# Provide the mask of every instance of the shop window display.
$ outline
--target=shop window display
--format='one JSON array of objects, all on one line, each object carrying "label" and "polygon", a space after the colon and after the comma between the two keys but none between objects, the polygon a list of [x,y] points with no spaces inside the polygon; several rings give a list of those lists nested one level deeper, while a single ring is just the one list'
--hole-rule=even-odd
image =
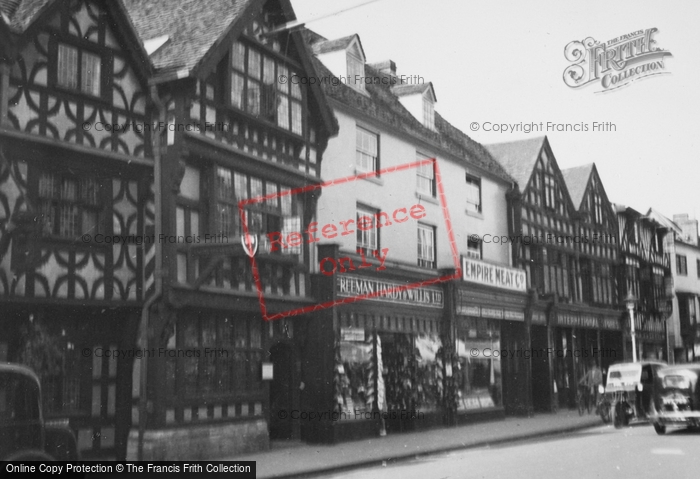
[{"label": "shop window display", "polygon": [[[497,407],[502,406],[502,383],[500,349],[500,331],[492,324],[478,324],[476,320],[472,323],[468,323],[468,328],[460,330],[457,345],[457,353],[459,357],[459,365],[456,374],[458,393],[458,410],[465,411]],[[485,319],[480,321],[485,323]]]},{"label": "shop window display", "polygon": [[366,416],[364,413],[372,411],[374,403],[375,389],[374,373],[375,369],[374,362],[374,344],[370,335],[365,341],[339,341],[336,357],[336,402],[340,420],[360,419]]}]

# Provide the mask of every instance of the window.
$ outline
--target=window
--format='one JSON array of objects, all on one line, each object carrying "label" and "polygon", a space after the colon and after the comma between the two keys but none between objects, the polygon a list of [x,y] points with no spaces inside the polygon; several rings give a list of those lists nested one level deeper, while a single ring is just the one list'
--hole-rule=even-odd
[{"label": "window", "polygon": [[347,55],[347,84],[357,89],[364,90],[364,84],[363,77],[365,76],[363,59],[355,53],[348,50]]},{"label": "window", "polygon": [[478,236],[479,235],[469,235],[468,238],[466,256],[477,259],[482,259],[482,242]]},{"label": "window", "polygon": [[[216,167],[214,186],[215,191],[214,222],[215,232],[219,234],[235,236],[243,233],[238,205],[240,200],[275,194],[285,191],[286,187],[270,181],[247,175],[222,167]],[[265,235],[269,233],[280,233],[284,237],[293,231],[300,232],[301,222],[300,216],[295,215],[297,208],[295,198],[291,195],[279,195],[275,197],[248,205],[245,210],[247,231],[251,234]],[[282,253],[291,254],[301,254],[301,248],[290,248],[281,249]]]},{"label": "window", "polygon": [[[167,354],[165,389],[171,395],[190,398],[219,394],[242,393],[260,390],[263,386],[260,374],[262,359],[262,331],[260,319],[240,317],[235,318],[224,315],[209,317],[185,317],[176,330],[176,340],[170,347],[186,348],[194,353],[189,356]],[[176,385],[176,376],[183,379]],[[233,417],[233,411],[229,408],[228,415]],[[178,369],[180,374],[175,374]]]},{"label": "window", "polygon": [[699,279],[700,277],[700,259],[697,259],[696,262],[696,274]]},{"label": "window", "polygon": [[639,273],[640,264],[638,260],[627,257],[625,261],[626,265],[627,293],[632,293],[635,297],[640,298],[640,271]]},{"label": "window", "polygon": [[95,178],[82,178],[49,172],[43,172],[39,178],[39,204],[46,231],[50,234],[69,238],[73,238],[88,233],[94,235],[102,232],[101,215],[102,207],[101,186]]},{"label": "window", "polygon": [[418,266],[429,268],[436,268],[435,251],[435,228],[431,226],[419,224],[418,227],[417,249],[418,259]]},{"label": "window", "polygon": [[[366,254],[372,254],[380,249],[379,248],[378,228],[374,227],[364,230],[360,229],[359,225],[356,229],[357,245],[357,249],[360,250]],[[373,226],[374,224],[375,218],[379,211],[359,205],[357,205],[356,225],[360,224],[361,218],[367,217],[371,219]],[[365,218],[364,223],[368,222]]]},{"label": "window", "polygon": [[100,56],[63,43],[58,43],[58,50],[57,73],[57,81],[60,86],[74,90],[78,90],[93,96],[100,96],[101,90],[101,60]]},{"label": "window", "polygon": [[471,211],[482,212],[481,197],[481,179],[467,175],[466,178],[466,189],[467,205],[467,209]]},{"label": "window", "polygon": [[427,92],[426,93],[423,98],[423,123],[426,128],[433,130],[435,130],[434,119],[434,104],[431,98]]},{"label": "window", "polygon": [[[303,110],[302,103],[303,99],[302,88],[298,81],[291,81],[297,74],[281,62],[239,42],[235,42],[232,47],[231,58],[231,85],[230,102],[232,106],[242,109],[253,115],[274,123],[280,127],[299,135],[303,135]],[[287,81],[278,81],[283,76]]]},{"label": "window", "polygon": [[552,209],[556,208],[555,200],[556,202],[556,191],[555,182],[553,177],[549,175],[544,175],[545,195],[545,207]]},{"label": "window", "polygon": [[379,139],[378,135],[358,126],[356,130],[356,167],[359,171],[366,172],[378,171],[379,156],[378,153]]},{"label": "window", "polygon": [[[435,173],[434,163],[430,162],[418,166],[417,171],[417,188],[419,192],[434,197],[436,196]],[[417,160],[419,161],[431,159],[429,157],[417,152]]]},{"label": "window", "polygon": [[682,255],[676,255],[676,265],[677,273],[678,275],[687,276],[687,260],[686,256]]}]

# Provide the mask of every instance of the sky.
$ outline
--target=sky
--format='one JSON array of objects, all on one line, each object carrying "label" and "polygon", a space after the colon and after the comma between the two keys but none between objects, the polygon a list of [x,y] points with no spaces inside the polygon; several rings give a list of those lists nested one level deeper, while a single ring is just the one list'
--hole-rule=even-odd
[{"label": "sky", "polygon": [[[669,217],[684,212],[697,219],[700,214],[700,156],[698,152],[700,125],[700,34],[696,21],[700,16],[700,2],[671,0],[664,2],[642,0],[566,2],[545,0],[472,2],[461,0],[381,0],[344,12],[340,11],[368,0],[291,0],[299,22],[307,21],[307,27],[330,39],[358,33],[369,64],[389,59],[396,63],[398,75],[419,75],[432,82],[437,96],[436,111],[475,140],[487,144],[524,139],[546,134],[561,170],[594,162],[610,201],[624,204],[644,213],[651,207]],[[603,88],[599,82],[575,89],[564,84],[563,71],[572,63],[563,55],[567,44],[590,37],[603,43],[627,34],[656,27],[655,45],[672,54],[663,58],[663,73],[633,82],[622,88],[598,93]],[[495,131],[494,124],[521,124],[542,123],[542,131]],[[547,131],[547,123],[572,125],[588,131]],[[602,131],[593,131],[593,122],[615,124]],[[337,12],[328,18],[318,18]]]}]

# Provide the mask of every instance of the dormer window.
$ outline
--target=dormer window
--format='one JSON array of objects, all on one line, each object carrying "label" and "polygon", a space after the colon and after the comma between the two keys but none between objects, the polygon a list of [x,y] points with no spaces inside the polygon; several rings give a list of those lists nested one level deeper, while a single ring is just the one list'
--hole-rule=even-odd
[{"label": "dormer window", "polygon": [[425,91],[427,92],[423,95],[423,125],[427,128],[431,130],[435,130],[434,117],[434,102],[432,97],[429,91]]},{"label": "dormer window", "polygon": [[356,48],[350,48],[347,52],[347,75],[348,79],[347,84],[357,89],[364,90],[364,79],[365,74],[364,69],[364,63],[362,58],[358,53]]}]

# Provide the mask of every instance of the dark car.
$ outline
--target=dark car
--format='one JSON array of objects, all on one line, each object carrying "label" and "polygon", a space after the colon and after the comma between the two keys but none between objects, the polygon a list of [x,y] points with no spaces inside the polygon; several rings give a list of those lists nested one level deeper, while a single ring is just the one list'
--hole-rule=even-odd
[{"label": "dark car", "polygon": [[659,377],[654,400],[654,411],[651,417],[651,421],[658,434],[665,434],[667,425],[694,427],[700,427],[700,364],[683,364],[665,367],[659,371]]},{"label": "dark car", "polygon": [[24,366],[11,364],[0,364],[0,461],[17,461],[78,460],[79,456],[75,437],[70,429],[63,427],[49,427],[44,424],[42,409],[40,380],[32,370]]}]

